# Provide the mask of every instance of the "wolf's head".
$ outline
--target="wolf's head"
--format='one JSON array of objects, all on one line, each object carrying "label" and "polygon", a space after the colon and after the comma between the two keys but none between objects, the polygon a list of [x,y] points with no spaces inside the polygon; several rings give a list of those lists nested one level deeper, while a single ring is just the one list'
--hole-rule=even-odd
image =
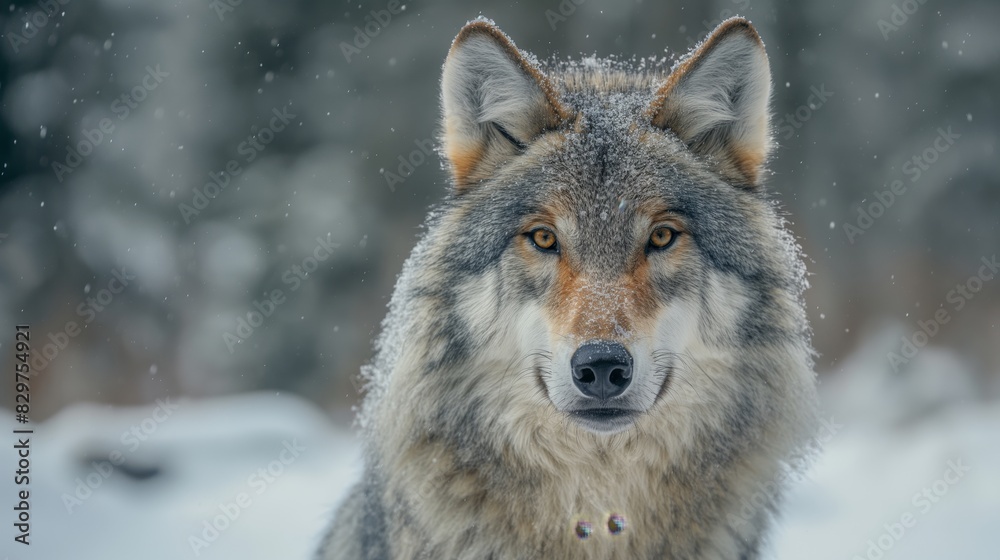
[{"label": "wolf's head", "polygon": [[451,47],[442,75],[443,149],[452,177],[453,191],[430,219],[427,234],[411,259],[398,288],[381,348],[386,387],[397,386],[391,408],[413,398],[424,411],[420,428],[444,434],[503,433],[512,441],[547,431],[588,433],[595,438],[626,431],[668,439],[689,439],[706,430],[753,437],[758,426],[795,417],[781,403],[812,383],[808,330],[800,302],[803,274],[797,250],[761,185],[770,146],[768,104],[771,87],[768,61],[759,35],[745,19],[728,19],[697,49],[668,71],[652,62],[626,64],[599,60],[541,65],[523,53],[489,21],[477,20],[464,27]]}]

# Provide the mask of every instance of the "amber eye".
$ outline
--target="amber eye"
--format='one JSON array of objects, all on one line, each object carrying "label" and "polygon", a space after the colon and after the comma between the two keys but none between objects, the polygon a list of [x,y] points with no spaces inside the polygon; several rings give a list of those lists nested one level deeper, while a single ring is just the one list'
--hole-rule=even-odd
[{"label": "amber eye", "polygon": [[528,236],[534,246],[541,251],[546,252],[558,252],[558,244],[555,234],[550,230],[546,228],[536,228],[527,233]]},{"label": "amber eye", "polygon": [[673,244],[679,234],[670,227],[661,226],[656,228],[650,236],[649,241],[649,249],[654,250],[660,250],[668,248]]}]

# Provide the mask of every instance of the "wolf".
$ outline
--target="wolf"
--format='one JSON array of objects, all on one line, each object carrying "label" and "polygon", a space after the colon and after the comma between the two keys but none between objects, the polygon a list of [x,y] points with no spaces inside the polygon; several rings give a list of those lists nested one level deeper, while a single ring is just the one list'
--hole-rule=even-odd
[{"label": "wolf", "polygon": [[441,87],[443,122],[440,144],[452,184],[445,198],[427,217],[427,227],[398,279],[373,362],[362,371],[368,385],[359,420],[365,443],[365,472],[338,510],[317,556],[321,559],[758,559],[780,504],[783,482],[806,461],[817,418],[813,354],[802,295],[807,285],[802,257],[776,202],[763,185],[772,141],[769,115],[770,69],[762,41],[749,21],[737,17],[724,22],[701,44],[676,62],[589,60],[540,62],[522,51],[490,20],[475,19],[458,32],[444,63]]}]

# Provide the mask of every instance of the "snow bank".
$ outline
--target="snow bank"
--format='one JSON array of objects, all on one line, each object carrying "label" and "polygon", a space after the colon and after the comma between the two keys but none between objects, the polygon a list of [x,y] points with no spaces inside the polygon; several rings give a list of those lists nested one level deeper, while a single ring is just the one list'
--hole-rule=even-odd
[{"label": "snow bank", "polygon": [[[13,528],[6,520],[1,554],[14,553],[18,559],[112,559],[175,560],[183,558],[232,559],[310,558],[337,502],[359,472],[360,460],[355,436],[334,430],[322,413],[304,401],[290,397],[257,394],[209,401],[162,401],[145,407],[119,408],[75,405],[37,428],[32,440],[32,519],[30,548],[13,544]],[[4,505],[13,500],[13,477],[3,477]],[[7,410],[0,410],[6,434],[15,427]],[[3,465],[14,465],[9,446],[5,445]],[[110,469],[112,459],[122,465]]]}]

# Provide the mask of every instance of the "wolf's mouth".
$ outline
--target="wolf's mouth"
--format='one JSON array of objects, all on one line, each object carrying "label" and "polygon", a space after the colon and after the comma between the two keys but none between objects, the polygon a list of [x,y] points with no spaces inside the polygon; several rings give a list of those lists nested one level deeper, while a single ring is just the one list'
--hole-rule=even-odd
[{"label": "wolf's mouth", "polygon": [[610,433],[620,431],[629,426],[640,413],[639,411],[612,407],[573,410],[569,412],[579,423],[589,430],[601,433]]}]

